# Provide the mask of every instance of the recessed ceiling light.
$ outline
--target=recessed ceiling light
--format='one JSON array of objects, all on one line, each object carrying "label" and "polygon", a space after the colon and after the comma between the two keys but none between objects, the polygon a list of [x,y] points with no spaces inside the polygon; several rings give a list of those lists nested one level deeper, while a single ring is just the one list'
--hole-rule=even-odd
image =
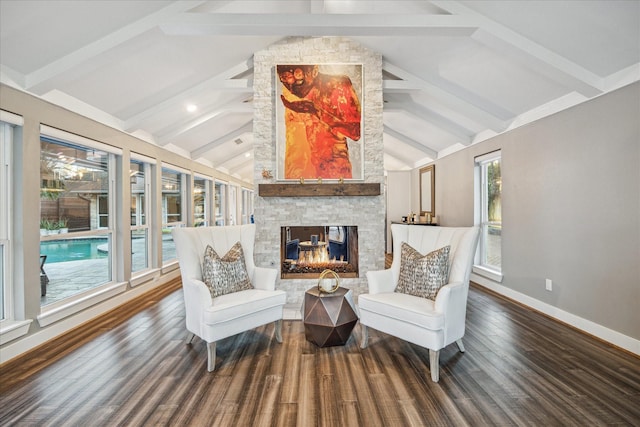
[{"label": "recessed ceiling light", "polygon": [[197,110],[197,106],[194,104],[188,104],[186,107],[187,111],[190,112],[195,112]]},{"label": "recessed ceiling light", "polygon": [[246,159],[247,158],[251,156],[251,152],[246,152],[245,155]]}]

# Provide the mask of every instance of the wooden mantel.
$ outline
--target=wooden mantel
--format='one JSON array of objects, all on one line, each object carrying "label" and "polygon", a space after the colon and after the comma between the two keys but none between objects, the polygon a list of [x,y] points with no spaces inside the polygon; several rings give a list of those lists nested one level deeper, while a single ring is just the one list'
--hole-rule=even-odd
[{"label": "wooden mantel", "polygon": [[306,184],[292,183],[290,184],[259,184],[258,189],[258,195],[262,197],[324,197],[347,196],[377,196],[381,194],[380,183],[348,183]]}]

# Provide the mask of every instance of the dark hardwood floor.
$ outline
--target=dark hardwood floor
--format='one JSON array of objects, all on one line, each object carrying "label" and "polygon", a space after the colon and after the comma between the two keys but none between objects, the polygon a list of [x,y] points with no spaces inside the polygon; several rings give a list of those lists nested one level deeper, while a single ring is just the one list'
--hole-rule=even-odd
[{"label": "dark hardwood floor", "polygon": [[442,351],[440,383],[431,383],[427,350],[372,330],[368,349],[359,349],[360,327],[356,327],[348,343],[342,347],[320,348],[305,340],[301,321],[284,321],[282,345],[275,342],[272,324],[220,341],[216,369],[212,374],[206,372],[206,348],[198,338],[191,346],[185,345],[184,312],[181,289],[133,306],[71,333],[70,344],[61,339],[19,360],[0,367],[0,425],[5,426],[188,426],[485,426],[492,425],[553,426],[640,425],[640,359],[473,285],[470,291],[464,355],[453,344]]}]

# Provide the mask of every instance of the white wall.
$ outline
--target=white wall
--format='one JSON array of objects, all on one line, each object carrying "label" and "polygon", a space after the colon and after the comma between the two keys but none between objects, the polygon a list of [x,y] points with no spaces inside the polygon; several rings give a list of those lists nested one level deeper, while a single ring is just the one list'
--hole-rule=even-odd
[{"label": "white wall", "polygon": [[[640,164],[640,84],[636,83],[572,108],[498,136],[436,161],[436,205],[441,225],[473,225],[473,161],[475,156],[497,149],[502,149],[503,210],[502,259],[503,287],[588,323],[592,323],[636,340],[640,339]],[[545,291],[545,278],[553,279],[553,292]]]}]

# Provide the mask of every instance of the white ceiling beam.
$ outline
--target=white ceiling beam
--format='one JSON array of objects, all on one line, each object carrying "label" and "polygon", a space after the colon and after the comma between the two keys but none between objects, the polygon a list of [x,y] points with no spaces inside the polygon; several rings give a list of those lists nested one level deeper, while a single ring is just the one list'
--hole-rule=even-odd
[{"label": "white ceiling beam", "polygon": [[25,76],[25,88],[37,94],[41,94],[49,90],[49,88],[40,88],[42,84],[64,73],[86,61],[99,55],[147,31],[156,27],[171,16],[191,9],[206,2],[201,0],[193,1],[176,1],[163,8],[117,30],[102,38],[80,48],[30,73]]},{"label": "white ceiling beam", "polygon": [[451,81],[446,79],[439,75],[424,69],[421,73],[422,79],[439,88],[487,112],[505,122],[509,122],[514,119],[515,114],[496,104],[492,101],[481,96]]},{"label": "white ceiling beam", "polygon": [[423,152],[434,160],[438,158],[438,153],[434,150],[415,140],[393,129],[386,125],[384,125],[384,132],[406,144]]},{"label": "white ceiling beam", "polygon": [[248,132],[252,132],[253,126],[253,118],[244,124],[239,128],[198,148],[190,153],[192,159],[194,160],[198,158],[203,156],[203,154],[213,149],[223,143],[236,138],[243,134]]},{"label": "white ceiling beam", "polygon": [[389,157],[398,162],[403,164],[409,169],[413,169],[413,166],[415,159],[406,158],[406,157],[391,153],[387,150],[384,150],[384,155]]},{"label": "white ceiling beam", "polygon": [[174,121],[156,133],[156,143],[161,146],[167,145],[176,137],[193,129],[215,118],[233,113],[243,113],[253,115],[253,108],[251,104],[244,103],[239,100],[234,100],[222,105],[216,105],[207,109],[203,109],[199,115],[194,118],[190,115],[186,115],[186,119]]},{"label": "white ceiling beam", "polygon": [[160,135],[155,138],[157,144],[161,146],[169,144],[174,138],[195,128],[219,116],[226,115],[228,111],[221,109],[217,109],[207,114],[203,114],[194,119],[177,123],[173,123],[162,131],[157,133]]},{"label": "white ceiling beam", "polygon": [[25,76],[21,73],[20,73],[5,65],[0,64],[0,81],[11,86],[19,85],[19,88],[24,88],[25,84]]},{"label": "white ceiling beam", "polygon": [[247,157],[245,157],[244,153],[243,153],[232,157],[232,158],[224,162],[218,162],[220,163],[215,162],[216,159],[214,158],[214,167],[219,167],[223,165],[225,163],[235,159],[240,158],[240,162],[233,165],[233,170],[236,171],[239,169],[242,169],[247,166],[251,164],[253,164],[253,156]]},{"label": "white ceiling beam", "polygon": [[310,5],[310,13],[315,14],[320,14],[324,13],[324,8],[325,4],[324,0],[311,0],[309,1]]},{"label": "white ceiling beam", "polygon": [[432,35],[449,36],[469,36],[479,27],[473,17],[447,15],[410,15],[400,14],[396,15],[380,14],[296,14],[294,20],[290,14],[250,14],[180,13],[160,25],[161,30],[170,35],[222,35],[285,36],[379,36],[387,34],[398,36]]},{"label": "white ceiling beam", "polygon": [[404,82],[399,80],[383,80],[383,91],[404,88],[405,91],[414,90],[424,91],[429,96],[451,109],[497,132],[503,132],[509,124],[482,108],[472,104],[467,100],[461,98],[396,66],[387,61],[383,61],[383,69],[404,80]]},{"label": "white ceiling beam", "polygon": [[424,106],[417,103],[411,99],[409,95],[404,94],[400,95],[393,95],[389,94],[385,96],[384,111],[404,111],[420,119],[431,123],[446,132],[456,137],[459,142],[464,145],[470,145],[472,141],[473,132],[461,126],[455,122],[439,114]]},{"label": "white ceiling beam", "polygon": [[603,79],[585,68],[550,50],[538,44],[516,32],[486,17],[456,1],[450,0],[434,0],[430,2],[456,16],[464,16],[477,18],[481,28],[473,34],[472,38],[496,51],[522,63],[527,67],[534,69],[544,75],[588,97],[593,97],[603,92]]},{"label": "white ceiling beam", "polygon": [[251,58],[237,65],[178,94],[161,102],[156,104],[152,107],[130,117],[125,123],[125,130],[129,132],[134,130],[145,120],[152,117],[160,112],[173,107],[177,104],[182,105],[189,99],[200,95],[204,92],[215,90],[242,89],[242,92],[253,93],[252,82],[246,79],[231,80],[236,76],[253,68],[253,62]]},{"label": "white ceiling beam", "polygon": [[235,152],[230,153],[225,156],[216,156],[213,160],[213,164],[217,166],[222,165],[237,158],[245,156],[247,152],[253,152],[253,144],[250,144],[243,140],[243,145],[246,144],[246,149],[239,153]]}]

